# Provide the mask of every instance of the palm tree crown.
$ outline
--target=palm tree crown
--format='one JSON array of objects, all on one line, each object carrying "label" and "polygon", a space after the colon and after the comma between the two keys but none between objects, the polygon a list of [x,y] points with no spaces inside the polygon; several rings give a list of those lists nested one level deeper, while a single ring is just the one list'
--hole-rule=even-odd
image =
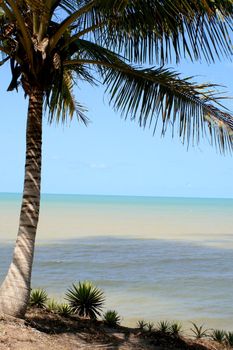
[{"label": "palm tree crown", "polygon": [[[81,104],[76,101],[72,92],[73,85],[81,79],[93,84],[100,80],[105,86],[115,109],[134,119],[138,118],[141,126],[156,126],[158,117],[162,117],[164,134],[169,124],[173,128],[177,120],[179,134],[184,139],[198,141],[200,134],[208,133],[213,143],[217,144],[222,151],[232,147],[232,132],[233,124],[231,116],[220,108],[218,101],[220,97],[216,94],[214,85],[193,83],[189,78],[183,80],[177,72],[164,68],[164,65],[174,59],[178,62],[182,56],[189,56],[192,60],[201,59],[211,62],[217,57],[232,55],[232,45],[230,38],[232,23],[232,1],[192,0],[173,1],[169,0],[60,0],[5,0],[0,3],[1,12],[0,49],[5,55],[2,63],[9,59],[12,77],[8,90],[16,89],[21,82],[26,94],[33,85],[40,87],[44,94],[46,104],[49,109],[50,122],[55,118],[64,120],[76,112],[79,119],[86,123],[87,119]],[[141,68],[142,63],[149,68]]]}]

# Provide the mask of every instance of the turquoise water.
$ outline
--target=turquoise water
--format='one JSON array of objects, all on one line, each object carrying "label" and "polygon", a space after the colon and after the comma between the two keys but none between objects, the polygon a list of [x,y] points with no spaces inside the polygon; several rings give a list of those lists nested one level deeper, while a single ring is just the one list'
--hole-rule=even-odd
[{"label": "turquoise water", "polygon": [[[121,315],[125,324],[133,325],[141,318],[155,322],[162,319],[177,319],[183,321],[188,329],[190,321],[203,322],[209,327],[215,327],[233,330],[233,265],[233,199],[202,199],[95,196],[42,195],[41,217],[38,235],[32,283],[33,287],[45,287],[51,296],[62,298],[67,288],[74,282],[81,280],[91,280],[105,291],[107,301],[105,308],[115,308]],[[11,258],[14,237],[17,230],[18,213],[20,206],[20,195],[0,194],[0,280],[4,276]]]}]

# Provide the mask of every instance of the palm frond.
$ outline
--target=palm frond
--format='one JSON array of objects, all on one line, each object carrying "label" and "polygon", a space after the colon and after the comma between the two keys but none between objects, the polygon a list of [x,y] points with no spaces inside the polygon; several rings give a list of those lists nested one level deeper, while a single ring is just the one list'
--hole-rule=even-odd
[{"label": "palm frond", "polygon": [[[230,57],[233,51],[230,37],[232,33],[233,21],[233,3],[229,0],[224,2],[208,0],[173,0],[160,1],[158,0],[108,0],[94,0],[94,6],[90,10],[82,14],[82,29],[84,33],[88,32],[88,28],[94,28],[93,33],[94,38],[100,44],[112,49],[116,52],[123,54],[128,60],[140,63],[152,63],[156,61],[162,64],[169,62],[175,56],[178,62],[182,56],[189,56],[192,60],[203,59],[210,62],[223,56]],[[100,24],[98,29],[95,28]]]},{"label": "palm frond", "polygon": [[[41,14],[43,9],[46,11],[47,9],[47,5],[44,1],[44,3],[39,0],[24,0],[25,3],[28,7],[30,9],[33,11],[37,11],[36,12]],[[48,0],[47,2],[49,2]]]},{"label": "palm frond", "polygon": [[[85,60],[93,60],[99,62],[99,61],[107,63],[107,62],[113,64],[116,62],[119,64],[121,63],[124,64],[124,58],[110,50],[90,41],[82,39],[77,39],[69,44],[69,46],[65,48],[64,49],[69,51],[70,55],[71,56],[73,61],[77,58],[80,62],[82,59],[85,64]],[[67,60],[65,60],[64,62],[65,66],[67,64]],[[98,67],[101,69],[101,66]]]},{"label": "palm frond", "polygon": [[140,126],[144,127],[154,125],[154,133],[158,123],[159,116],[162,118],[162,135],[165,135],[169,125],[173,133],[176,125],[178,124],[178,132],[183,141],[197,143],[199,142],[200,136],[209,135],[211,143],[216,145],[222,153],[225,150],[232,150],[233,146],[233,117],[229,114],[221,110],[217,101],[223,97],[216,95],[213,91],[213,85],[206,84],[201,86],[193,83],[188,79],[181,79],[177,73],[163,68],[157,69],[135,70],[129,72],[119,70],[107,69],[104,83],[107,85],[107,90],[110,95],[110,101],[116,109],[122,111],[125,116],[131,116],[131,120],[138,118]]},{"label": "palm frond", "polygon": [[15,31],[16,26],[14,22],[12,22],[12,18],[9,18],[9,16],[13,16],[13,14],[12,13],[8,14],[7,15],[5,10],[0,11],[0,50],[4,59],[1,65],[12,56],[15,52],[17,48],[17,42],[12,37],[12,35]]},{"label": "palm frond", "polygon": [[16,20],[16,24],[18,27],[22,37],[22,41],[24,46],[24,48],[27,54],[28,59],[31,65],[32,65],[33,61],[33,56],[31,36],[27,27],[25,24],[25,21],[23,17],[23,13],[21,12],[20,8],[17,3],[13,0],[6,0],[7,4],[9,5],[14,16]]},{"label": "palm frond", "polygon": [[89,2],[90,4],[90,0],[78,0],[80,1],[74,0],[55,0],[57,4],[58,5],[64,9],[67,13],[71,14],[84,6],[86,6]]},{"label": "palm frond", "polygon": [[58,85],[54,85],[53,89],[50,91],[48,93],[46,101],[45,108],[49,107],[49,122],[52,123],[54,119],[58,122],[65,122],[68,120],[72,120],[74,114],[76,114],[78,120],[82,122],[87,125],[89,121],[85,114],[86,110],[80,103],[76,101],[73,92],[73,85],[74,85],[73,81],[72,72],[68,70],[63,71],[63,76],[60,89]]},{"label": "palm frond", "polygon": [[5,2],[1,2],[0,5],[1,12],[1,16],[4,15],[5,17],[12,18],[13,16],[13,14],[11,10],[7,5]]},{"label": "palm frond", "polygon": [[200,136],[209,135],[210,142],[219,148],[222,153],[225,150],[232,150],[233,146],[233,117],[226,112],[221,110],[218,101],[223,96],[217,96],[213,91],[214,86],[209,84],[199,85],[191,82],[190,79],[181,79],[178,74],[170,70],[162,68],[157,69],[135,70],[128,72],[120,70],[106,69],[106,74],[104,82],[107,86],[106,90],[110,95],[110,101],[116,110],[122,111],[125,117],[130,116],[132,120],[138,118],[139,124],[144,127],[153,125],[155,131],[160,116],[162,119],[162,135],[165,135],[169,125],[173,133],[177,124],[178,126],[178,132],[183,141],[197,143],[199,142]]},{"label": "palm frond", "polygon": [[64,33],[68,30],[69,30],[70,25],[71,25],[81,16],[85,13],[92,9],[94,1],[89,1],[87,4],[81,7],[77,10],[73,12],[61,22],[54,34],[50,39],[50,50],[52,51],[55,47],[58,42],[62,37]]}]

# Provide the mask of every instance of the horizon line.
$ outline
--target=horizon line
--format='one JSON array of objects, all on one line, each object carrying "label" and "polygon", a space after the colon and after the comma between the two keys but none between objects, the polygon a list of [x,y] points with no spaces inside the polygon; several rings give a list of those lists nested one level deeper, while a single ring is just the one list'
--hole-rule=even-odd
[{"label": "horizon line", "polygon": [[[183,195],[179,196],[169,195],[171,196],[165,195],[166,196],[158,195],[152,195],[144,194],[146,195],[134,194],[102,194],[96,193],[92,194],[76,193],[61,193],[47,192],[43,192],[42,191],[41,196],[48,196],[52,195],[57,196],[84,196],[89,197],[93,196],[100,197],[125,197],[154,198],[161,198],[188,199],[233,199],[233,197],[222,197],[210,196],[206,197],[194,196],[185,196]],[[22,195],[23,192],[11,192],[7,191],[1,192],[0,190],[0,195]]]}]

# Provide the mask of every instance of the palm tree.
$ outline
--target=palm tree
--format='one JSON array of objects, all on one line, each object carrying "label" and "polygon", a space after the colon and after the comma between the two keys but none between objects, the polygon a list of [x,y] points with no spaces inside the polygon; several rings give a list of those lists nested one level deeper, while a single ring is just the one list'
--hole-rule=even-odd
[{"label": "palm tree", "polygon": [[18,317],[24,317],[29,298],[31,273],[36,232],[39,215],[41,166],[42,125],[43,105],[48,109],[49,120],[63,121],[75,114],[82,122],[87,123],[82,106],[75,99],[72,92],[73,85],[83,79],[91,84],[104,83],[113,107],[133,119],[137,118],[141,127],[149,126],[156,127],[158,118],[162,119],[162,134],[170,125],[173,130],[176,124],[180,135],[187,143],[191,140],[198,142],[200,136],[206,135],[223,151],[233,148],[232,132],[233,128],[233,118],[224,111],[219,103],[219,97],[215,92],[214,85],[192,83],[189,78],[182,79],[178,73],[163,67],[173,59],[178,62],[183,55],[193,60],[202,59],[212,63],[216,57],[230,57],[232,53],[232,44],[229,37],[232,27],[232,1],[206,0],[43,0],[0,0],[0,50],[3,55],[1,65],[9,61],[12,77],[8,90],[18,89],[20,84],[28,98],[28,108],[26,138],[26,159],[24,187],[18,234],[11,265],[0,289],[0,312]]}]

